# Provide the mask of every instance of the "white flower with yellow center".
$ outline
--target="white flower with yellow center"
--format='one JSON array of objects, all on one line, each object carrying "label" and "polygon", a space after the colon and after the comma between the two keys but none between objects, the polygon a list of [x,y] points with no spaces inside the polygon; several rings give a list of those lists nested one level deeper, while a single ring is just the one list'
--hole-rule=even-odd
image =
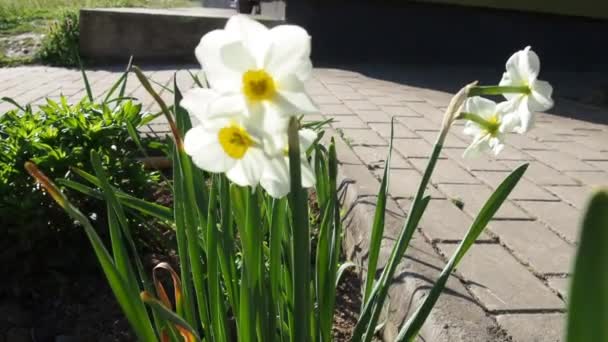
[{"label": "white flower with yellow center", "polygon": [[506,72],[504,73],[499,85],[503,87],[521,87],[525,90],[503,93],[504,97],[511,102],[513,111],[517,112],[520,117],[520,124],[515,129],[518,133],[523,133],[529,130],[533,126],[534,120],[533,113],[550,109],[553,105],[552,95],[553,89],[548,82],[537,79],[540,71],[540,61],[538,55],[528,45],[526,48],[517,52],[510,57],[506,64]]},{"label": "white flower with yellow center", "polygon": [[185,152],[192,157],[193,162],[200,168],[209,172],[224,173],[233,182],[241,186],[257,186],[261,177],[268,158],[264,152],[264,136],[256,122],[250,120],[236,109],[231,113],[210,113],[209,101],[213,101],[218,95],[212,91],[205,89],[193,89],[185,94],[184,98],[180,104],[199,120],[201,124],[189,130],[185,135],[184,144]]},{"label": "white flower with yellow center", "polygon": [[[261,178],[260,185],[267,191],[269,195],[275,198],[281,198],[288,194],[290,190],[290,173],[288,151],[287,135],[274,136],[275,145],[280,146],[281,152],[270,158]],[[306,151],[313,143],[317,137],[317,133],[309,129],[303,129],[298,132],[300,141],[300,153],[301,173],[302,177],[301,181],[304,188],[308,188],[314,186],[315,182],[315,178],[314,171],[306,156]]]},{"label": "white flower with yellow center", "polygon": [[504,143],[505,133],[512,131],[515,126],[519,124],[519,117],[510,113],[511,111],[509,102],[504,102],[497,104],[493,101],[480,97],[471,97],[465,102],[461,116],[467,120],[464,130],[464,134],[473,136],[473,140],[470,146],[464,152],[463,156],[469,158],[474,157],[483,152],[490,151],[497,156],[504,147]]},{"label": "white flower with yellow center", "polygon": [[263,122],[265,129],[269,131],[285,131],[289,116],[317,112],[317,108],[305,92],[304,83],[312,74],[312,65],[310,59],[310,37],[306,31],[300,27],[291,25],[282,25],[269,29],[263,25],[243,15],[235,15],[228,20],[225,29],[212,31],[203,36],[195,52],[197,58],[201,64],[211,88],[225,97],[229,97],[231,102],[237,102],[247,109],[247,114]]}]

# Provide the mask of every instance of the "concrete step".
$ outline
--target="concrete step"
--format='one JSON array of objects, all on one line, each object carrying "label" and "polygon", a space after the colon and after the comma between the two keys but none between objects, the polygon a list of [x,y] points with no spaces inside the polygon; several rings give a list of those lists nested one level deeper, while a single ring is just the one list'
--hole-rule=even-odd
[{"label": "concrete step", "polygon": [[[148,62],[161,63],[195,62],[194,50],[204,34],[215,29],[223,28],[228,18],[236,13],[233,9],[187,8],[161,9],[128,8],[94,8],[80,10],[80,52],[82,57],[91,62],[101,64],[106,64],[116,62],[126,62],[130,56],[134,56],[136,63]],[[251,16],[269,26],[280,24],[282,20],[264,16]]]}]

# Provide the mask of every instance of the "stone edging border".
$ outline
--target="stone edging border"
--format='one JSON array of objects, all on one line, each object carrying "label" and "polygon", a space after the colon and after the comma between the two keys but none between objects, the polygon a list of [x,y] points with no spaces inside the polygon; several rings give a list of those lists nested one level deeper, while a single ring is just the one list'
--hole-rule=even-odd
[{"label": "stone edging border", "polygon": [[[440,298],[420,332],[422,340],[436,342],[511,341],[493,318],[489,316],[457,278],[452,276],[445,291]],[[434,283],[446,262],[418,230],[414,236],[403,260],[398,267],[385,309],[382,337],[384,341],[394,341],[403,322],[420,304]],[[373,177],[371,172],[365,165],[344,163],[340,162],[338,175],[339,195],[343,210],[344,240],[343,244],[346,257],[357,265],[360,278],[364,280],[367,275],[366,264],[369,245],[370,229],[372,225],[379,182]],[[388,198],[385,231],[379,258],[379,269],[385,264],[397,235],[401,229],[406,215],[394,199]],[[348,159],[355,156],[353,151],[337,136],[336,145],[339,160]]]}]

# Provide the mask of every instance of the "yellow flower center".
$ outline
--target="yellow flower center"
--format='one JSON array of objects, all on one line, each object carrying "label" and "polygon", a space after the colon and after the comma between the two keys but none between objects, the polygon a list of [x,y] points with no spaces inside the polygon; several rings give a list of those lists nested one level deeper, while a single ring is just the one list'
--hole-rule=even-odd
[{"label": "yellow flower center", "polygon": [[249,148],[254,145],[254,142],[246,130],[241,126],[235,124],[219,129],[218,138],[221,145],[226,154],[235,159],[241,159],[246,153]]},{"label": "yellow flower center", "polygon": [[499,116],[495,114],[486,120],[486,123],[484,128],[487,133],[494,137],[496,136],[500,127],[500,121],[498,117]]},{"label": "yellow flower center", "polygon": [[250,101],[257,101],[270,100],[276,95],[276,89],[274,80],[265,70],[261,69],[257,70],[248,70],[243,75],[243,91],[246,97]]}]

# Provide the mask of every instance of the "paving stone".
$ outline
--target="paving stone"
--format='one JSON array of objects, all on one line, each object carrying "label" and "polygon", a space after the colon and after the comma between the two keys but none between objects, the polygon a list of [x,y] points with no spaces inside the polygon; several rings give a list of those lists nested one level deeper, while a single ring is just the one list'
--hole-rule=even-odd
[{"label": "paving stone", "polygon": [[354,115],[342,115],[332,118],[335,120],[331,124],[332,127],[336,129],[341,128],[366,128],[368,127],[358,116]]},{"label": "paving stone", "polygon": [[592,165],[596,167],[598,170],[602,170],[603,171],[608,172],[608,161],[587,161],[587,163]]},{"label": "paving stone", "polygon": [[549,191],[557,195],[562,200],[579,209],[583,209],[590,197],[592,192],[592,188],[585,186],[546,186],[545,188]]},{"label": "paving stone", "polygon": [[[608,161],[608,153],[604,152],[600,152],[597,146],[593,149],[586,146],[586,145],[575,142],[551,142],[546,144],[552,147],[556,150],[567,153],[570,155],[582,160],[591,160]],[[608,145],[608,140],[606,142]]]},{"label": "paving stone", "polygon": [[[541,163],[536,161],[531,161],[523,177],[530,180],[539,185],[578,185],[579,183],[572,178]],[[503,163],[510,167],[514,170],[514,169],[524,163],[521,162],[507,161],[503,161]]]},{"label": "paving stone", "polygon": [[[445,199],[432,199],[429,203],[421,220],[419,225],[423,233],[434,242],[452,242],[462,240],[466,234],[472,222],[471,218],[455,206],[450,200]],[[402,199],[397,201],[404,211],[408,211],[411,205],[412,200]],[[488,242],[495,240],[486,233],[484,231],[476,241]]]},{"label": "paving stone", "polygon": [[441,126],[425,118],[421,117],[397,117],[397,120],[411,130],[416,131],[422,130],[425,131],[439,131]]},{"label": "paving stone", "polygon": [[551,273],[565,273],[569,272],[571,268],[571,264],[575,254],[575,248],[571,245],[564,241],[543,225],[534,221],[493,221],[490,226],[489,229],[499,237],[500,241],[506,245],[519,259],[528,264],[537,272],[542,274]]},{"label": "paving stone", "polygon": [[379,110],[356,110],[355,113],[357,115],[365,122],[370,123],[372,122],[389,123],[391,122],[391,118],[388,114],[383,111]]},{"label": "paving stone", "polygon": [[393,148],[407,158],[428,158],[431,154],[433,148],[431,144],[422,139],[393,139]]},{"label": "paving stone", "polygon": [[562,202],[521,201],[520,200],[520,205],[533,215],[548,225],[555,231],[570,242],[575,242],[578,238],[578,232],[581,214],[580,211]]},{"label": "paving stone", "polygon": [[569,155],[569,154],[558,151],[547,151],[531,150],[526,152],[542,162],[548,165],[557,170],[562,171],[597,171],[594,167],[576,158]]},{"label": "paving stone", "polygon": [[[452,133],[448,133],[445,140],[443,144],[444,148],[465,148],[469,146],[469,144],[462,140]],[[438,136],[438,132],[430,131],[418,131],[417,133],[424,139],[428,142],[434,144]]]},{"label": "paving stone", "polygon": [[375,178],[371,172],[366,166],[362,165],[345,164],[340,166],[340,171],[348,178],[347,182],[352,184],[356,186],[357,192],[359,196],[376,196],[379,190],[380,182]]},{"label": "paving stone", "polygon": [[505,145],[502,151],[496,156],[491,155],[490,153],[486,153],[486,155],[490,155],[494,158],[498,160],[505,161],[526,161],[533,160],[534,158],[512,146]]},{"label": "paving stone", "polygon": [[443,119],[444,113],[437,108],[427,103],[423,102],[414,102],[406,104],[407,106],[431,121],[435,123],[441,123]]},{"label": "paving stone", "polygon": [[381,109],[387,113],[391,116],[404,117],[421,117],[421,115],[410,108],[405,106],[381,106]]},{"label": "paving stone", "polygon": [[[463,210],[472,217],[476,217],[480,210],[492,193],[491,189],[485,185],[477,184],[439,184],[438,186],[439,190],[446,194],[451,199],[463,201]],[[511,219],[522,220],[531,219],[531,216],[513,204],[510,200],[506,200],[502,205],[494,217],[494,219]]]},{"label": "paving stone", "polygon": [[[390,171],[389,190],[389,194],[395,198],[413,198],[417,191],[422,177],[420,173],[413,169],[393,169]],[[433,198],[444,198],[446,197],[430,184],[427,188],[426,194],[431,196]],[[375,174],[380,180],[383,174],[382,170],[374,170]]]},{"label": "paving stone", "polygon": [[507,144],[517,148],[521,150],[553,150],[556,149],[549,144],[551,143],[544,142],[540,142],[536,140],[529,136],[522,134],[518,134],[512,133],[507,135],[505,139]]},{"label": "paving stone", "polygon": [[516,342],[559,342],[563,341],[564,330],[566,315],[559,313],[551,313],[541,314],[537,313],[535,314],[516,314],[498,315],[496,318],[498,322]]},{"label": "paving stone", "polygon": [[564,300],[568,300],[568,295],[570,284],[570,278],[568,277],[552,276],[547,278],[548,283],[551,288],[559,293],[559,294]]},{"label": "paving stone", "polygon": [[379,110],[380,108],[376,105],[367,100],[363,99],[362,95],[358,95],[360,99],[361,100],[344,100],[343,103],[352,110],[354,111],[363,110]]},{"label": "paving stone", "polygon": [[388,143],[376,133],[372,130],[368,128],[358,129],[354,129],[346,128],[341,130],[345,138],[353,145],[363,145],[388,146]]},{"label": "paving stone", "polygon": [[454,161],[464,168],[470,171],[511,171],[515,168],[508,166],[502,162],[491,158],[485,155],[481,155],[474,158],[463,158],[464,148],[445,148],[441,151],[447,155],[450,159]]},{"label": "paving stone", "polygon": [[[355,153],[370,169],[374,169],[383,170],[388,151],[388,147],[380,148],[376,146],[352,146]],[[411,169],[412,165],[408,163],[405,159],[398,154],[393,152],[391,159],[391,168],[395,169],[400,168]]]},{"label": "paving stone", "polygon": [[353,113],[349,108],[342,104],[329,104],[325,105],[321,104],[320,106],[319,104],[319,109],[322,114],[330,116],[339,115],[352,115]]},{"label": "paving stone", "polygon": [[[411,131],[403,125],[395,121],[393,129],[394,130],[393,134],[393,138],[420,138],[417,134]],[[381,137],[386,138],[390,138],[391,134],[391,127],[390,123],[368,123],[368,126],[378,133]]]},{"label": "paving stone", "polygon": [[312,95],[311,97],[315,103],[315,104],[319,105],[336,104],[342,104],[342,101],[334,96],[325,94],[326,95]]},{"label": "paving stone", "polygon": [[[454,161],[447,159],[438,160],[431,178],[431,182],[434,184],[441,184],[445,183],[454,184],[477,184],[481,183],[479,180],[463,169],[456,163]],[[414,167],[422,173],[424,172],[428,163],[428,159],[411,159],[410,161]]]},{"label": "paving stone", "polygon": [[[538,200],[555,201],[559,200],[557,197],[530,181],[522,178],[518,183],[509,196],[510,199],[517,200]],[[494,189],[495,189],[500,185],[503,180],[507,178],[510,172],[494,171],[478,171],[473,174],[482,180]]]},{"label": "paving stone", "polygon": [[599,171],[601,172],[566,172],[566,174],[578,180],[582,183],[592,187],[608,186],[608,169],[607,172]]},{"label": "paving stone", "polygon": [[[461,274],[471,292],[478,298],[486,309],[490,311],[529,310],[546,310],[551,309],[556,310],[563,309],[564,303],[548,288],[522,265],[502,246],[495,244],[476,244],[470,249],[457,268],[457,272]],[[451,256],[456,248],[457,244],[437,244],[438,248],[447,257]]]},{"label": "paving stone", "polygon": [[401,100],[396,96],[387,95],[383,96],[370,96],[366,99],[372,103],[378,106],[402,106],[404,101],[405,100]]},{"label": "paving stone", "polygon": [[[338,160],[340,164],[350,164],[361,165],[362,163],[361,161],[354,152],[351,147],[346,144],[339,136],[334,134],[336,153]],[[324,137],[325,143],[327,143],[332,135],[327,133]]]}]

